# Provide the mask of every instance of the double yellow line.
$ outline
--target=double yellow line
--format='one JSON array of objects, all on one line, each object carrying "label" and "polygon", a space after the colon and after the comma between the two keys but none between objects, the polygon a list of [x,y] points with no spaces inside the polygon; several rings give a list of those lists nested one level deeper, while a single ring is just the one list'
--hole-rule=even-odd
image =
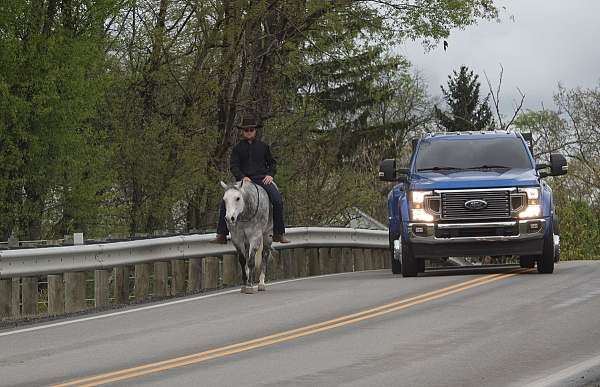
[{"label": "double yellow line", "polygon": [[401,300],[363,311],[295,329],[286,331],[263,337],[206,351],[117,371],[79,379],[56,385],[56,387],[69,386],[95,386],[125,380],[188,365],[200,363],[205,361],[275,344],[355,323],[431,301],[486,284],[511,277],[531,269],[518,269],[513,272],[488,275],[409,298]]}]

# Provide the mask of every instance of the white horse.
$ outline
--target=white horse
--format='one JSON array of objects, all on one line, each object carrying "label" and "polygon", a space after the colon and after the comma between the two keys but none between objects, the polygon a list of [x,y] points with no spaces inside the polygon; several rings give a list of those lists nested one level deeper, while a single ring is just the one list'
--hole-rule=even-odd
[{"label": "white horse", "polygon": [[231,234],[231,239],[237,251],[242,273],[242,293],[254,293],[255,276],[259,276],[258,291],[265,291],[265,275],[267,262],[271,251],[273,228],[272,211],[268,195],[262,187],[254,183],[241,181],[231,185],[220,182],[225,191],[223,196],[226,212],[225,219]]}]

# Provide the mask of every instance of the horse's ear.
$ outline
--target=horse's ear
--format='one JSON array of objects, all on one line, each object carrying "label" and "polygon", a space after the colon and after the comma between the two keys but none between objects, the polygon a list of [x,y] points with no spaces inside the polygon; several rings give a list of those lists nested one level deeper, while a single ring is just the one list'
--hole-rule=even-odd
[{"label": "horse's ear", "polygon": [[227,184],[226,184],[222,181],[220,181],[220,185],[224,188],[223,189],[227,190],[229,188]]},{"label": "horse's ear", "polygon": [[243,184],[243,180],[240,181],[235,183],[234,186],[239,189],[241,189],[241,188]]}]

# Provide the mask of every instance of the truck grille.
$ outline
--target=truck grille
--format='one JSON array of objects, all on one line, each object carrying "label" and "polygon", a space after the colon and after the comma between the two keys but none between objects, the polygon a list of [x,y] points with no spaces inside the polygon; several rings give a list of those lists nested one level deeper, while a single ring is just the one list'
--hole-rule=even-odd
[{"label": "truck grille", "polygon": [[[498,190],[496,191],[468,191],[446,192],[441,193],[442,204],[441,219],[446,220],[481,219],[498,219],[511,217],[510,198],[510,192],[507,190]],[[465,203],[473,200],[486,201],[487,207],[480,209],[470,209],[465,207]]]}]

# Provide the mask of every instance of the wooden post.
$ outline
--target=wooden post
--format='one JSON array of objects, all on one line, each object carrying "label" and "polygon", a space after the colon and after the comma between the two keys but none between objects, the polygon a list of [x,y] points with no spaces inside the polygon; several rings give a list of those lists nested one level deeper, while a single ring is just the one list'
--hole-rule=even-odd
[{"label": "wooden post", "polygon": [[134,270],[135,275],[134,282],[134,296],[136,301],[142,301],[146,300],[149,296],[150,282],[150,264],[146,263],[142,263],[140,264],[136,264]]},{"label": "wooden post", "polygon": [[284,277],[283,255],[282,252],[284,250],[275,250],[272,254],[272,258],[270,263],[268,266],[267,279],[268,281],[279,280]]},{"label": "wooden post", "polygon": [[12,283],[11,279],[0,279],[0,319],[9,317],[11,312],[12,292]]},{"label": "wooden post", "polygon": [[65,287],[64,283],[63,274],[57,274],[53,275],[48,275],[48,314],[52,316],[57,315],[61,315],[65,313]]},{"label": "wooden post", "polygon": [[124,304],[129,302],[129,267],[123,266],[119,267],[115,267],[113,270],[114,286],[114,293],[115,303],[120,304]]},{"label": "wooden post", "polygon": [[319,260],[318,249],[314,248],[308,248],[310,249],[306,249],[306,251],[308,258],[308,265],[309,275],[311,276],[320,275],[321,273]]},{"label": "wooden post", "polygon": [[342,271],[345,272],[353,272],[354,270],[354,264],[353,260],[352,249],[350,248],[343,248],[342,251]]},{"label": "wooden post", "polygon": [[321,274],[330,274],[331,265],[330,262],[331,261],[330,254],[330,248],[318,248],[319,264]]},{"label": "wooden post", "polygon": [[179,295],[183,295],[186,290],[185,275],[186,277],[186,265],[185,260],[181,259],[176,259],[171,261],[172,283],[172,290],[171,294],[174,296]]},{"label": "wooden post", "polygon": [[109,304],[109,286],[110,272],[107,270],[95,270],[94,275],[94,297],[95,307],[101,307]]},{"label": "wooden post", "polygon": [[391,269],[391,259],[389,249],[381,249],[380,251],[382,262],[382,268],[387,269]]},{"label": "wooden post", "polygon": [[85,291],[86,289],[85,272],[64,272],[65,294],[65,312],[69,313],[77,312],[86,309]]},{"label": "wooden post", "polygon": [[37,313],[38,291],[38,277],[23,277],[22,280],[22,316],[35,316]]},{"label": "wooden post", "polygon": [[188,268],[188,282],[187,289],[189,293],[195,293],[201,290],[201,280],[202,262],[202,258],[190,258]]},{"label": "wooden post", "polygon": [[223,260],[223,286],[233,286],[239,284],[241,281],[240,265],[238,260],[237,255],[233,254],[234,255],[229,254],[227,255],[223,255],[222,262]]},{"label": "wooden post", "polygon": [[373,265],[372,250],[370,249],[363,249],[364,258],[365,264],[365,270],[371,270],[373,269]]},{"label": "wooden post", "polygon": [[354,271],[364,271],[365,269],[365,262],[364,258],[363,249],[354,248],[356,249],[352,249],[352,252],[354,260]]},{"label": "wooden post", "polygon": [[331,248],[330,251],[331,269],[330,269],[332,273],[338,273],[343,272],[342,252],[341,248],[335,247],[337,248]]},{"label": "wooden post", "polygon": [[219,268],[219,261],[217,257],[206,257],[203,259],[202,272],[202,286],[203,290],[214,289],[218,288]]},{"label": "wooden post", "polygon": [[383,253],[386,251],[382,249],[378,249],[380,250],[377,250],[377,255],[379,263],[379,269],[385,269],[385,256]]},{"label": "wooden post", "polygon": [[308,276],[309,270],[308,263],[307,250],[302,248],[293,249],[293,258],[296,264],[297,272],[297,277],[304,277]]},{"label": "wooden post", "polygon": [[294,260],[293,252],[292,249],[284,249],[280,251],[283,258],[283,278],[297,278],[297,264]]},{"label": "wooden post", "polygon": [[159,262],[154,262],[154,282],[153,297],[166,297],[168,294],[168,280],[169,262],[163,261]]},{"label": "wooden post", "polygon": [[21,278],[12,278],[11,306],[11,313],[12,317],[17,318],[21,317]]}]

